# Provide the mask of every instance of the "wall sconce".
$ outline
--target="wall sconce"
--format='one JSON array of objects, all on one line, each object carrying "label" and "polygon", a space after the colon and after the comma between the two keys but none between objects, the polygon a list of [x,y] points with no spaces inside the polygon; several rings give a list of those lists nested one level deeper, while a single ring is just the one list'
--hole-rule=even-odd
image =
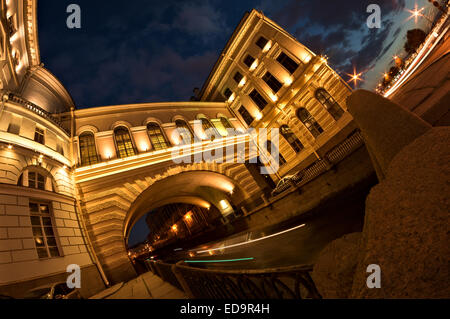
[{"label": "wall sconce", "polygon": [[258,64],[258,60],[255,60],[252,64],[249,70],[252,71],[253,71],[257,68]]}]

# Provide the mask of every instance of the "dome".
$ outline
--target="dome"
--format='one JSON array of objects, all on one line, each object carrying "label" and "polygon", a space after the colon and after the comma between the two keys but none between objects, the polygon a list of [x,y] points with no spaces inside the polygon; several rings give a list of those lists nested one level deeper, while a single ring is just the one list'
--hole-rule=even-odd
[{"label": "dome", "polygon": [[69,111],[75,105],[70,95],[58,79],[49,71],[42,66],[38,66],[29,70],[23,82],[22,88],[20,96],[30,102],[35,104],[50,113],[61,113]]}]

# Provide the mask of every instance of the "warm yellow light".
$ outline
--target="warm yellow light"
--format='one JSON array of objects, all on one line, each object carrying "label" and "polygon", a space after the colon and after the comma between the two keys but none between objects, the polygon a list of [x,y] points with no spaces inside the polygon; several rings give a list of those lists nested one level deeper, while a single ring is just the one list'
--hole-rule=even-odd
[{"label": "warm yellow light", "polygon": [[274,102],[278,101],[278,97],[276,95],[272,94],[270,94],[270,97],[273,102]]},{"label": "warm yellow light", "polygon": [[261,112],[258,112],[255,117],[257,121],[258,120],[259,121],[260,120],[264,117],[263,116]]},{"label": "warm yellow light", "polygon": [[8,149],[12,149],[14,147],[12,145],[8,145]]},{"label": "warm yellow light", "polygon": [[177,230],[177,225],[173,225],[172,228],[172,230],[176,232]]},{"label": "warm yellow light", "polygon": [[268,41],[264,48],[263,48],[262,52],[266,53],[267,52],[271,49],[272,45],[272,41]]},{"label": "warm yellow light", "polygon": [[229,207],[228,201],[226,200],[221,200],[219,203],[220,207],[224,210],[228,209]]},{"label": "warm yellow light", "polygon": [[229,96],[228,102],[230,102],[230,103],[234,101],[236,96],[234,92],[230,97]]},{"label": "warm yellow light", "polygon": [[290,77],[286,77],[284,81],[284,85],[288,87],[288,86],[292,85],[293,81],[294,80]]},{"label": "warm yellow light", "polygon": [[189,252],[189,257],[191,257],[191,258],[195,256],[194,252]]},{"label": "warm yellow light", "polygon": [[251,66],[249,70],[252,71],[256,69],[258,65],[258,60],[255,60]]},{"label": "warm yellow light", "polygon": [[145,151],[146,153],[149,149],[149,145],[147,143],[143,142],[142,144],[141,142],[141,150]]},{"label": "warm yellow light", "polygon": [[246,84],[246,77],[243,77],[239,83],[238,86],[239,87],[241,88],[242,87]]},{"label": "warm yellow light", "polygon": [[308,54],[309,55],[306,55],[303,59],[304,63],[306,63],[310,62],[310,61],[312,58],[312,56]]},{"label": "warm yellow light", "polygon": [[214,255],[214,251],[210,250],[208,251],[209,255]]},{"label": "warm yellow light", "polygon": [[184,216],[185,220],[191,220],[192,219],[191,214],[192,213],[189,213]]}]

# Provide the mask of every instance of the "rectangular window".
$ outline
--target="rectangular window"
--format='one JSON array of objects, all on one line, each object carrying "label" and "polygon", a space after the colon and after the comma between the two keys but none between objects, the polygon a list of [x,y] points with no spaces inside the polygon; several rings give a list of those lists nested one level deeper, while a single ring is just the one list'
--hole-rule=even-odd
[{"label": "rectangular window", "polygon": [[263,76],[263,79],[268,85],[272,90],[275,94],[276,93],[281,89],[283,85],[269,72],[265,72],[267,73]]},{"label": "rectangular window", "polygon": [[254,119],[244,106],[241,106],[238,111],[240,115],[241,115],[243,119],[246,123],[246,124],[250,126],[254,120]]},{"label": "rectangular window", "polygon": [[264,48],[266,45],[268,41],[268,40],[261,36],[258,40],[257,39],[256,45],[262,49],[264,49]]},{"label": "rectangular window", "polygon": [[255,60],[256,59],[251,56],[252,55],[247,55],[245,59],[244,60],[244,64],[248,66],[250,68]]},{"label": "rectangular window", "polygon": [[224,97],[225,95],[226,99],[229,99],[232,94],[232,92],[228,87],[224,92]]},{"label": "rectangular window", "polygon": [[29,203],[30,212],[30,216],[34,240],[38,256],[41,259],[56,257],[60,256],[56,238],[53,227],[52,220],[50,213],[50,208],[48,204],[32,202]]},{"label": "rectangular window", "polygon": [[239,72],[237,71],[233,78],[236,83],[239,84],[243,77],[243,75]]},{"label": "rectangular window", "polygon": [[45,139],[44,130],[36,127],[35,132],[34,141],[35,141],[41,144],[45,144]]},{"label": "rectangular window", "polygon": [[278,57],[277,60],[282,66],[292,74],[296,71],[299,65],[292,59],[282,52]]},{"label": "rectangular window", "polygon": [[63,142],[59,142],[57,143],[57,147],[56,151],[59,153],[64,156],[64,149],[62,143]]},{"label": "rectangular window", "polygon": [[267,106],[268,102],[264,99],[262,95],[254,89],[249,95],[261,111]]}]

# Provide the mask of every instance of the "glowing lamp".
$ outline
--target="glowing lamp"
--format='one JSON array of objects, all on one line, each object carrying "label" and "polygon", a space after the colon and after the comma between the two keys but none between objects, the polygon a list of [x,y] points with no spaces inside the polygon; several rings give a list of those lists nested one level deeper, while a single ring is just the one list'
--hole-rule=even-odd
[{"label": "glowing lamp", "polygon": [[266,53],[267,52],[271,49],[272,45],[272,41],[268,41],[264,48],[263,48],[262,52]]},{"label": "glowing lamp", "polygon": [[236,96],[234,92],[230,97],[229,96],[228,102],[230,102],[230,103],[234,101]]},{"label": "glowing lamp", "polygon": [[172,228],[172,229],[175,233],[177,230],[177,225],[173,225]]},{"label": "glowing lamp", "polygon": [[229,205],[227,201],[225,200],[221,200],[219,203],[220,207],[224,210],[228,209],[229,207]]},{"label": "glowing lamp", "polygon": [[253,71],[257,68],[258,64],[258,60],[255,60],[252,64],[249,70],[252,71]]},{"label": "glowing lamp", "polygon": [[291,85],[292,85],[293,81],[291,77],[286,77],[284,81],[284,85],[288,87]]},{"label": "glowing lamp", "polygon": [[270,97],[273,102],[274,102],[278,101],[278,97],[276,95],[272,94],[270,94]]},{"label": "glowing lamp", "polygon": [[258,112],[255,117],[257,119],[255,120],[259,120],[258,121],[262,119],[263,116],[262,113]]},{"label": "glowing lamp", "polygon": [[246,84],[246,77],[243,77],[239,83],[238,86],[239,87],[241,88],[242,87]]},{"label": "glowing lamp", "polygon": [[8,145],[8,149],[12,150],[11,149],[14,147],[12,145]]}]

